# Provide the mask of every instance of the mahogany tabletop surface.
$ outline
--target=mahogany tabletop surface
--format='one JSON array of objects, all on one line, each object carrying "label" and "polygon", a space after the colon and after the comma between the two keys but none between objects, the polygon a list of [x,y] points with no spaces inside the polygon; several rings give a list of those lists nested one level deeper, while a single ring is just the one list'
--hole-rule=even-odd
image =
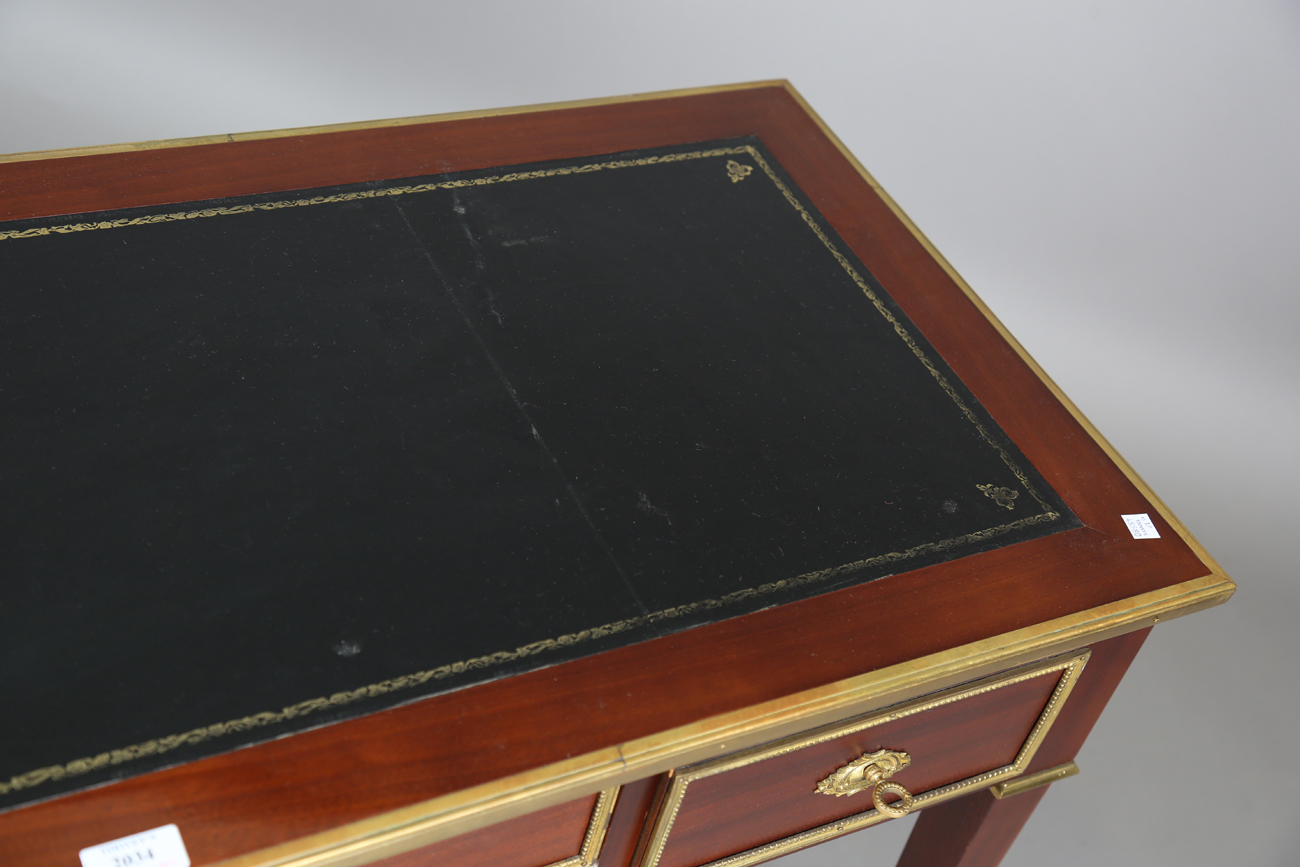
[{"label": "mahogany tabletop surface", "polygon": [[386,832],[408,821],[445,822],[445,834],[663,770],[809,703],[884,700],[1131,630],[1227,599],[1234,585],[1070,404],[786,82],[771,82],[574,104],[0,158],[0,469],[7,483],[0,553],[6,578],[0,765],[0,845],[19,863],[43,863],[136,831],[177,822],[195,865]]}]

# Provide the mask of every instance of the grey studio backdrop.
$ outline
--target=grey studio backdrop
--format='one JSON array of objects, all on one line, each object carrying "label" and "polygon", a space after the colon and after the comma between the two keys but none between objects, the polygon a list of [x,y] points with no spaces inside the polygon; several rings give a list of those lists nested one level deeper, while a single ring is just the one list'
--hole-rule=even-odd
[{"label": "grey studio backdrop", "polygon": [[[0,153],[332,123],[613,95],[778,77],[789,78],[1026,347],[1241,585],[1228,606],[1158,627],[1079,757],[1083,775],[1053,787],[1005,862],[1009,865],[1300,865],[1300,751],[1293,730],[1300,713],[1294,660],[1300,655],[1297,530],[1300,324],[1300,3],[1275,0],[1136,2],[699,2],[270,2],[68,2],[0,0]],[[783,866],[893,863],[912,818],[789,856]]]}]

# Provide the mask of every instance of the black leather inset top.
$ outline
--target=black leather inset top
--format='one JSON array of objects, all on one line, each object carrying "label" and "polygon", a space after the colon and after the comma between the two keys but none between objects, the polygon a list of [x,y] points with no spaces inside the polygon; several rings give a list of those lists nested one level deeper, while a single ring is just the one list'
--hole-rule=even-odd
[{"label": "black leather inset top", "polygon": [[564,162],[0,225],[0,690],[0,806],[9,806],[894,573],[1079,526],[1076,520],[756,140],[742,139]]}]

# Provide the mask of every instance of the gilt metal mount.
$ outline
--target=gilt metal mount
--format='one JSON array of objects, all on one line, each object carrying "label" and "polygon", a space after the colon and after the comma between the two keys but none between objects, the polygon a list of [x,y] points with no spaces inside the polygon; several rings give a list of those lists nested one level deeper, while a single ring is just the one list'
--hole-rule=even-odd
[{"label": "gilt metal mount", "polygon": [[[896,818],[906,815],[911,810],[914,798],[900,783],[890,781],[890,777],[910,765],[911,759],[908,753],[884,749],[862,756],[837,770],[818,784],[817,789],[819,793],[837,796],[850,796],[862,791],[872,790],[872,802],[880,813]],[[899,801],[888,803],[883,800],[884,792],[893,792],[899,796]]]}]

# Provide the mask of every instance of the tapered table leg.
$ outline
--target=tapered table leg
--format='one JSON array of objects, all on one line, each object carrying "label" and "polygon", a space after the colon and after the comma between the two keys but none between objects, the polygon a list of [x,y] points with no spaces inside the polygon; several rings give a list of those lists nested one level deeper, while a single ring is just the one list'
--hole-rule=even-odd
[{"label": "tapered table leg", "polygon": [[897,867],[997,867],[1048,788],[1043,787],[1001,800],[984,790],[927,809],[920,813]]},{"label": "tapered table leg", "polygon": [[[988,789],[922,810],[897,867],[997,867],[1037,805],[1050,786],[1043,786],[998,800]],[[1091,658],[1063,710],[1024,774],[1026,778],[1072,761],[1150,631],[1149,627],[1094,644]]]}]

